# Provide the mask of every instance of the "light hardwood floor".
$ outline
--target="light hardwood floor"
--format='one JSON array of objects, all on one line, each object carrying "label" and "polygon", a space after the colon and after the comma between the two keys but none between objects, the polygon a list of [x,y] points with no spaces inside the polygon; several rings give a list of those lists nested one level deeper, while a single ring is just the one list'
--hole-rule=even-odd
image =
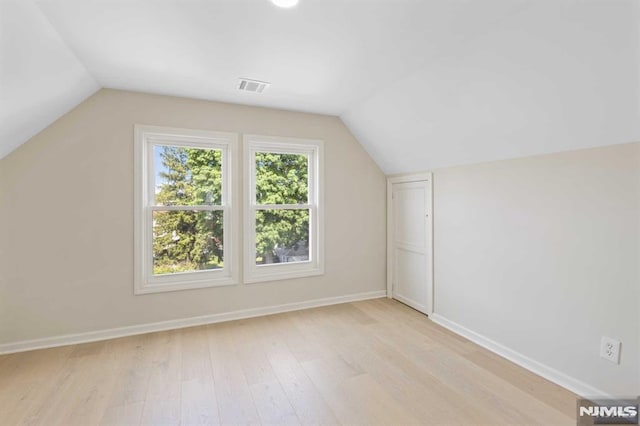
[{"label": "light hardwood floor", "polygon": [[223,424],[350,424],[565,425],[575,425],[575,395],[495,355],[431,322],[423,315],[397,302],[385,298],[244,320],[10,355],[0,356],[0,425],[36,424],[52,425]]}]

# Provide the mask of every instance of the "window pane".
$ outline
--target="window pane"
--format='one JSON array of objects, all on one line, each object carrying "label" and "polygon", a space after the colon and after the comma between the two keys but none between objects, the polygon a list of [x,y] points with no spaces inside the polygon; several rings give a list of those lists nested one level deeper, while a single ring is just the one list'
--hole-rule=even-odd
[{"label": "window pane", "polygon": [[304,154],[285,154],[256,152],[256,204],[308,204],[308,156]]},{"label": "window pane", "polygon": [[153,271],[154,275],[216,269],[223,268],[223,211],[153,211]]},{"label": "window pane", "polygon": [[256,264],[267,264],[280,263],[309,261],[309,210],[260,210],[256,211]]},{"label": "window pane", "polygon": [[156,204],[168,206],[177,205],[220,205],[222,197],[222,150],[154,145],[155,196]]}]

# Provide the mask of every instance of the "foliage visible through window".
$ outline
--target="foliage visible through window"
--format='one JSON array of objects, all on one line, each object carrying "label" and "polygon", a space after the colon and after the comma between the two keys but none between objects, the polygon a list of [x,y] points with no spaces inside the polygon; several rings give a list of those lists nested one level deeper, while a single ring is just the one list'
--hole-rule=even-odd
[{"label": "foliage visible through window", "polygon": [[135,295],[237,284],[238,280],[238,268],[236,264],[238,223],[233,208],[238,202],[234,185],[236,181],[232,174],[238,141],[237,134],[232,133],[142,125],[135,125],[135,157],[134,242],[135,249],[134,282]]},{"label": "foliage visible through window", "polygon": [[[323,158],[323,141],[244,135],[244,167],[238,167],[237,154],[238,135],[234,133],[135,125],[135,236],[135,294],[141,294],[238,284],[239,232],[243,235],[244,283],[319,275],[324,273],[323,202],[322,180]],[[242,169],[244,173],[245,203],[240,203],[238,189]],[[243,230],[239,227],[240,206],[244,212]]]},{"label": "foliage visible through window", "polygon": [[153,274],[161,274],[216,269],[224,267],[223,232],[223,212],[220,206],[222,201],[222,150],[191,148],[161,145],[153,145],[155,175],[155,206],[188,206],[193,208],[178,210],[170,210],[154,209],[153,214]]},{"label": "foliage visible through window", "polygon": [[303,154],[283,154],[260,152],[256,152],[256,204],[308,204],[308,156]]},{"label": "foliage visible through window", "polygon": [[[265,207],[256,211],[255,224],[256,228],[256,264],[267,264],[309,261],[309,223],[308,194],[309,190],[308,173],[308,156],[304,154],[293,154],[256,152],[255,156],[256,186],[256,204]],[[268,208],[271,204],[279,208]]]}]

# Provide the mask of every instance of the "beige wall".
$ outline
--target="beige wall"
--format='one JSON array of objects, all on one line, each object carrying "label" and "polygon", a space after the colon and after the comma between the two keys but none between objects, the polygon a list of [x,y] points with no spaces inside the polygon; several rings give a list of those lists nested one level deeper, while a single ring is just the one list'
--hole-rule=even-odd
[{"label": "beige wall", "polygon": [[[640,143],[622,145],[437,170],[434,174],[435,268],[435,312],[443,317],[524,355],[607,393],[632,396],[640,394]],[[623,342],[621,364],[615,365],[599,357],[600,336],[615,337]]]},{"label": "beige wall", "polygon": [[[1,343],[160,321],[365,292],[384,290],[385,283],[385,177],[337,117],[326,116],[110,90],[102,90],[1,161],[0,173],[5,191],[0,186],[0,205],[3,259],[1,284],[5,286],[3,298],[8,303],[0,317],[6,328],[0,330]],[[142,124],[318,139],[325,140],[326,272],[324,276],[275,282],[137,296],[133,296],[133,125]]]},{"label": "beige wall", "polygon": [[8,220],[8,204],[6,201],[6,192],[7,186],[4,172],[5,168],[2,165],[2,160],[0,160],[0,336],[4,336],[8,334],[9,320],[9,312],[8,295],[6,291],[6,287],[9,281],[9,254],[8,250],[10,245],[8,230],[9,223]]}]

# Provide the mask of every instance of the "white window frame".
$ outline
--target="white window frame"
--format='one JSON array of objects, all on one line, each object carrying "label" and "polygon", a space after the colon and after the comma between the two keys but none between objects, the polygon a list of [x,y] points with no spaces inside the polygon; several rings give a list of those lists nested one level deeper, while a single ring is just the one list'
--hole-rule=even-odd
[{"label": "white window frame", "polygon": [[[245,199],[244,224],[244,283],[252,283],[320,275],[324,274],[324,148],[324,141],[314,140],[253,135],[244,135],[243,141],[245,183],[244,187]],[[260,265],[256,265],[255,223],[256,211],[283,208],[310,209],[309,261]],[[263,152],[289,154],[306,154],[309,159],[309,172],[308,205],[256,205],[256,177],[255,156],[256,152]]]},{"label": "white window frame", "polygon": [[[135,180],[134,199],[134,295],[238,284],[237,250],[236,245],[238,231],[234,212],[237,196],[237,184],[233,178],[236,168],[238,135],[233,133],[219,132],[140,125],[135,125],[134,176]],[[224,267],[216,270],[186,272],[162,275],[153,275],[152,223],[153,210],[194,210],[194,206],[155,206],[155,179],[153,145],[163,145],[211,149],[218,149],[222,151],[222,197],[220,206],[197,206],[197,210],[223,210],[223,223]]]}]

